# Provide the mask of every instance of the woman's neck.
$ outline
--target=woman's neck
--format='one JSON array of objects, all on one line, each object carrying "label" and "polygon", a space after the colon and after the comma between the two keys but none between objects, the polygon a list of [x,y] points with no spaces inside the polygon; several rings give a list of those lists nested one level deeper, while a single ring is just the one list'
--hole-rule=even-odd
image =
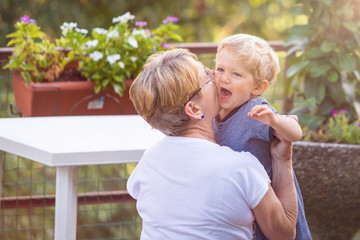
[{"label": "woman's neck", "polygon": [[215,143],[215,141],[212,129],[211,127],[210,129],[200,124],[199,125],[191,127],[190,127],[186,130],[182,131],[179,135],[179,136],[184,137],[189,137],[203,139],[210,141]]}]

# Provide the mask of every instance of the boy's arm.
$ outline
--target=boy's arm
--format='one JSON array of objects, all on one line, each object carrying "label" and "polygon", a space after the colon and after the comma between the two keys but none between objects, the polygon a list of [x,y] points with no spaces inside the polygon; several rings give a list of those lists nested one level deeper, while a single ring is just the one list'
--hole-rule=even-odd
[{"label": "boy's arm", "polygon": [[295,119],[292,118],[285,115],[281,115],[274,113],[271,109],[264,105],[257,105],[252,108],[248,114],[248,116],[253,118],[261,122],[270,126],[279,134],[286,140],[290,142],[295,142],[300,140],[302,136],[302,130],[300,126]]}]

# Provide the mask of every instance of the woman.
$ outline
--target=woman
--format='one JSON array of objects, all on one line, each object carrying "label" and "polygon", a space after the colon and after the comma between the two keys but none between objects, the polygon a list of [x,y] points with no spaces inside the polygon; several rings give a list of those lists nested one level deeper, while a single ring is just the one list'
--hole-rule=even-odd
[{"label": "woman", "polygon": [[207,69],[196,60],[196,56],[183,49],[176,49],[152,55],[130,88],[130,96],[138,113],[153,127],[165,133],[166,137],[146,151],[128,180],[127,188],[131,196],[137,199],[137,209],[143,221],[141,239],[152,239],[156,240],[167,239],[253,239],[253,223],[255,218],[264,233],[271,239],[293,239],[295,235],[295,227],[297,212],[297,204],[292,172],[291,151],[291,144],[277,141],[272,146],[274,176],[272,186],[264,169],[254,156],[246,152],[236,152],[227,147],[222,147],[215,143],[212,130],[212,121],[220,110],[217,93],[213,78],[214,72]]}]

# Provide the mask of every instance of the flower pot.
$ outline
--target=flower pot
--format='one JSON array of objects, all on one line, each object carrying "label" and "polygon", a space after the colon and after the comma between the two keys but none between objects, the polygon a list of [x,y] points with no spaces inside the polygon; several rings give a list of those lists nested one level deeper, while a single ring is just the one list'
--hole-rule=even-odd
[{"label": "flower pot", "polygon": [[325,239],[329,240],[346,239],[352,239],[354,235],[360,228],[360,145],[352,144],[343,144],[312,142],[296,142],[294,146],[293,162],[294,168],[302,193],[308,223],[313,239]]},{"label": "flower pot", "polygon": [[15,103],[17,108],[23,116],[27,117],[38,116],[56,116],[79,115],[107,115],[130,114],[137,114],[131,101],[129,98],[129,87],[131,86],[132,80],[126,80],[127,89],[124,92],[123,97],[118,96],[113,89],[109,87],[109,90],[95,94],[93,88],[93,83],[89,81],[74,81],[60,82],[28,83],[24,81],[20,74],[16,73],[13,73],[13,90],[15,98]]}]

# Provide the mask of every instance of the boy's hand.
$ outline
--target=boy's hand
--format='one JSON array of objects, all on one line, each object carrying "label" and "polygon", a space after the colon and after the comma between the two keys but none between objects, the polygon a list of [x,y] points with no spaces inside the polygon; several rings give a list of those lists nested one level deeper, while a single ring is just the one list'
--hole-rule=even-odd
[{"label": "boy's hand", "polygon": [[262,105],[257,105],[253,107],[248,114],[248,116],[261,122],[267,125],[272,126],[275,124],[276,118],[275,114],[271,109],[266,106]]}]

